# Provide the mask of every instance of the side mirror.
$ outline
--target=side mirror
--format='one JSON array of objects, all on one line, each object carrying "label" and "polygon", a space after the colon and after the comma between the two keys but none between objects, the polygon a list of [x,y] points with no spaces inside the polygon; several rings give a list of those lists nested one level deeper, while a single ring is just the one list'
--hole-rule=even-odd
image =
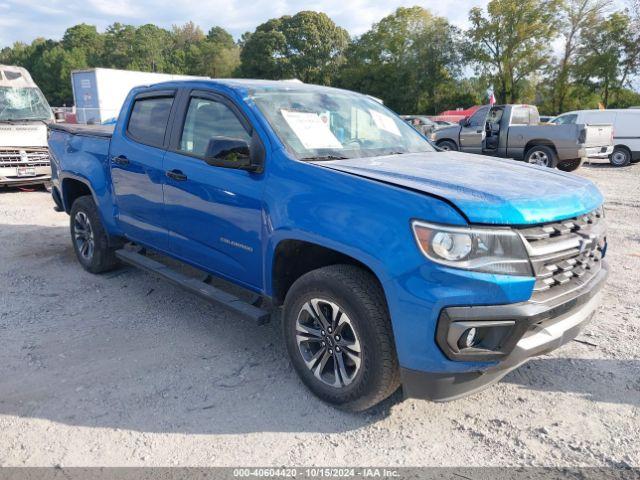
[{"label": "side mirror", "polygon": [[260,168],[252,161],[251,149],[248,142],[241,139],[226,137],[214,137],[209,141],[205,156],[205,160],[207,164],[218,167],[239,169],[251,171],[256,171]]},{"label": "side mirror", "polygon": [[460,119],[459,124],[463,127],[469,127],[471,124],[471,122],[469,118],[465,118],[461,120]]}]

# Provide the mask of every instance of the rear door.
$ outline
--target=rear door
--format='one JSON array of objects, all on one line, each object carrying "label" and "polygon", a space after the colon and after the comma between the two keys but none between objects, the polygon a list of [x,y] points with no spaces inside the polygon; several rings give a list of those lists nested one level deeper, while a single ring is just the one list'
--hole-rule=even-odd
[{"label": "rear door", "polygon": [[164,196],[166,217],[169,230],[169,249],[173,255],[214,273],[254,289],[262,287],[262,236],[263,174],[209,165],[204,159],[208,144],[213,138],[224,137],[251,142],[254,131],[248,120],[231,100],[210,91],[185,91],[181,93],[179,111],[172,135],[170,150],[166,154],[164,167],[168,176]]},{"label": "rear door", "polygon": [[460,136],[460,150],[471,153],[482,153],[484,139],[486,135],[485,128],[487,115],[489,111],[489,106],[484,106],[479,109],[470,117],[468,122],[461,127]]},{"label": "rear door", "polygon": [[163,161],[166,149],[165,136],[168,140],[167,128],[174,104],[175,91],[147,91],[135,97],[125,119],[120,124],[120,130],[114,133],[110,149],[110,157],[112,180],[115,197],[117,222],[128,238],[160,250],[166,251],[168,243],[168,234],[166,218],[164,214],[163,187],[165,176]]}]

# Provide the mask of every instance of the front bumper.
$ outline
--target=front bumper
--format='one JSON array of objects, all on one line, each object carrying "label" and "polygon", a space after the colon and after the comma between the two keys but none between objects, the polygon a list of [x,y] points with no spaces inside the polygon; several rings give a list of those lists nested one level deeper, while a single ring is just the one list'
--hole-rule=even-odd
[{"label": "front bumper", "polygon": [[[0,186],[20,186],[40,184],[50,181],[51,177],[51,166],[40,166],[34,167],[35,175],[31,176],[17,176],[17,167],[0,167]],[[25,168],[31,165],[25,164]]]},{"label": "front bumper", "polygon": [[586,156],[589,158],[608,158],[612,153],[614,149],[613,145],[608,146],[600,147],[592,147],[586,148]]},{"label": "front bumper", "polygon": [[[517,337],[512,345],[505,346],[503,355],[496,355],[497,362],[476,371],[445,373],[431,373],[404,368],[400,369],[405,396],[440,401],[453,400],[479,391],[496,382],[532,357],[550,352],[576,337],[581,330],[591,318],[601,299],[601,291],[608,274],[607,264],[603,262],[602,268],[596,276],[568,299],[558,299],[549,304],[528,301],[509,305],[458,307],[445,309],[450,321],[484,321],[509,319],[514,321]],[[491,361],[490,357],[483,360]],[[451,358],[452,352],[447,353]]]}]

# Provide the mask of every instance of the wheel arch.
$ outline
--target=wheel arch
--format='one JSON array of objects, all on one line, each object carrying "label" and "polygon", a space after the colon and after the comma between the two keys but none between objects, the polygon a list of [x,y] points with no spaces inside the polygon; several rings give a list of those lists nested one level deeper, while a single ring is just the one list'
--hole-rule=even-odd
[{"label": "wheel arch", "polygon": [[524,148],[524,155],[525,157],[530,150],[535,147],[542,146],[548,147],[552,149],[557,156],[558,152],[554,143],[550,140],[542,138],[538,138],[540,139],[535,139],[529,140],[526,144]]},{"label": "wheel arch", "polygon": [[89,183],[84,180],[74,177],[69,176],[62,179],[61,182],[61,197],[65,212],[70,213],[73,204],[77,198],[90,194],[97,204],[95,195]]},{"label": "wheel arch", "polygon": [[306,239],[288,238],[283,238],[275,245],[267,273],[268,281],[267,287],[270,292],[275,305],[282,305],[287,293],[295,281],[303,275],[313,270],[331,265],[342,264],[354,265],[370,273],[384,292],[384,285],[382,279],[366,260],[360,259],[339,249],[322,245]]},{"label": "wheel arch", "polygon": [[446,138],[438,139],[435,143],[438,147],[443,143],[447,141],[453,143],[456,147],[457,151],[458,150],[460,149],[459,144],[457,141],[452,138],[447,138],[449,137]]}]

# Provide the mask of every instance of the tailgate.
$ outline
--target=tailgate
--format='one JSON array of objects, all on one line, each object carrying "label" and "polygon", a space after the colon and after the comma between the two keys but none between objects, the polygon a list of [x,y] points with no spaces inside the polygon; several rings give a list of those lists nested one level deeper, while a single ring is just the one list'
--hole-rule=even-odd
[{"label": "tailgate", "polygon": [[585,147],[595,147],[608,146],[613,144],[613,126],[610,124],[592,124],[590,125],[584,125],[586,133]]}]

